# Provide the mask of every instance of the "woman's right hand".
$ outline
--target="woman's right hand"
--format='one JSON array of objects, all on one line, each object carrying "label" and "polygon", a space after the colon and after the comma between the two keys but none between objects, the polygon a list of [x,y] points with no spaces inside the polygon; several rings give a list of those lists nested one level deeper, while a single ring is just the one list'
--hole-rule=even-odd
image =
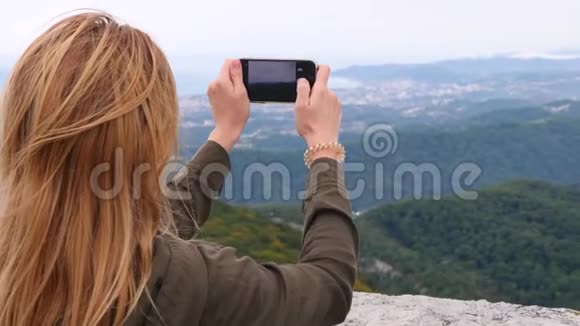
[{"label": "woman's right hand", "polygon": [[[337,142],[339,134],[341,121],[341,105],[335,93],[328,89],[328,82],[330,74],[330,68],[326,65],[319,65],[316,80],[311,92],[310,86],[307,80],[302,78],[298,80],[295,113],[296,128],[299,135],[303,137],[309,147],[324,143]],[[336,150],[329,149],[315,152],[312,157],[312,160],[321,157],[337,158]]]},{"label": "woman's right hand", "polygon": [[215,127],[209,136],[209,140],[215,141],[228,151],[231,150],[240,137],[249,117],[250,111],[250,103],[246,89],[243,80],[243,74],[240,59],[234,60],[226,60],[217,79],[210,83],[207,92],[215,122]]}]

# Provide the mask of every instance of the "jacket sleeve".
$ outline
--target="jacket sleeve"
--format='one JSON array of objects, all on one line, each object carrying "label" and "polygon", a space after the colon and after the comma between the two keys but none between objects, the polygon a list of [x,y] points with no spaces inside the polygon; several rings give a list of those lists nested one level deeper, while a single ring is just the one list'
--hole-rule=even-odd
[{"label": "jacket sleeve", "polygon": [[218,195],[224,183],[225,177],[230,172],[230,165],[229,156],[226,150],[216,142],[209,141],[201,147],[190,162],[178,173],[168,185],[171,210],[173,214],[173,218],[180,238],[188,240],[192,238],[197,230],[204,224],[210,213],[212,202]]},{"label": "jacket sleeve", "polygon": [[233,248],[223,247],[201,242],[196,244],[207,266],[208,291],[206,305],[201,325],[310,325],[319,326],[334,325],[344,321],[350,308],[356,274],[358,250],[358,235],[351,218],[351,206],[345,189],[341,165],[330,159],[318,159],[313,165],[309,173],[307,190],[303,206],[305,217],[305,228],[299,263],[291,265],[259,264],[248,257],[238,258]]}]

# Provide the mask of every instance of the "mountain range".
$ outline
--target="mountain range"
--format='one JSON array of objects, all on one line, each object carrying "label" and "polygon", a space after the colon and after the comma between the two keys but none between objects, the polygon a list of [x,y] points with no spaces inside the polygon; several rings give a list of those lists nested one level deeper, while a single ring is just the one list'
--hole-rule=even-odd
[{"label": "mountain range", "polygon": [[493,57],[485,58],[461,59],[419,64],[397,64],[369,65],[361,66],[357,65],[336,71],[334,75],[361,81],[381,81],[393,79],[411,79],[429,82],[454,82],[468,80],[509,77],[514,78],[534,77],[556,75],[577,75],[580,71],[580,59],[561,59],[527,58]]}]

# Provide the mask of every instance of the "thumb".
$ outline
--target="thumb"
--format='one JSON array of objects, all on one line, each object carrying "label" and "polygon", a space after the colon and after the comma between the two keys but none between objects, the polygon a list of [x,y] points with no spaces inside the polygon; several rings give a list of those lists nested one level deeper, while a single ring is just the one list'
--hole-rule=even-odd
[{"label": "thumb", "polygon": [[236,59],[231,61],[230,66],[230,78],[234,86],[234,89],[242,88],[245,87],[243,81],[243,75],[241,63],[240,59]]},{"label": "thumb", "polygon": [[310,96],[310,85],[308,81],[304,78],[300,78],[297,82],[297,97],[295,106],[299,109],[308,107]]}]

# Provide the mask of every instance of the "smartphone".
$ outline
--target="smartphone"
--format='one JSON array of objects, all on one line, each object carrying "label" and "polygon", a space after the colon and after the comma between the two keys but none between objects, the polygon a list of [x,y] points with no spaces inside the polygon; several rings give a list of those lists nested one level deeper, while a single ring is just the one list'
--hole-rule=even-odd
[{"label": "smartphone", "polygon": [[316,65],[313,61],[307,60],[256,59],[244,59],[240,59],[242,66],[244,83],[248,93],[250,101],[259,103],[272,102],[292,103],[295,102],[297,94],[296,90],[298,78],[305,78],[309,82],[311,87],[314,85],[316,77]]}]

